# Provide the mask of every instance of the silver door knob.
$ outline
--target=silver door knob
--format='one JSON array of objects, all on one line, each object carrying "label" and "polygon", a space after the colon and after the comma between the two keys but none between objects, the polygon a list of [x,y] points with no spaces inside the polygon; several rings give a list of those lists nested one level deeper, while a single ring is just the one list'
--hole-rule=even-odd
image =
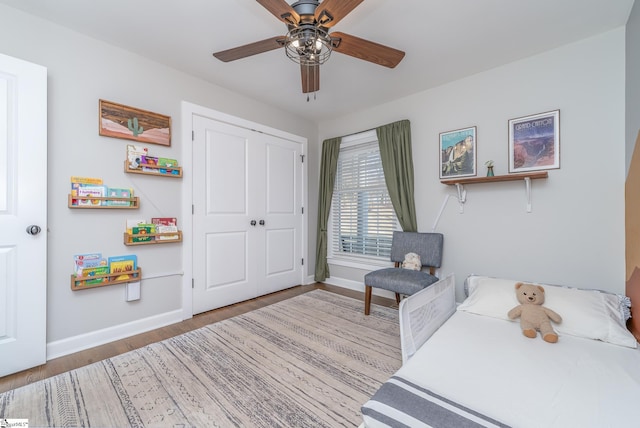
[{"label": "silver door knob", "polygon": [[26,228],[26,232],[31,235],[36,235],[40,233],[41,232],[41,228],[39,226],[35,225],[31,225]]}]

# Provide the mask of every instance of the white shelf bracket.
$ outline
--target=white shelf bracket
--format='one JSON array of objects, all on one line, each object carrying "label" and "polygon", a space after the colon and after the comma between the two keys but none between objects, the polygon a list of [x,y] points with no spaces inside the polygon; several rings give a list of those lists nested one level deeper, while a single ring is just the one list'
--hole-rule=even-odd
[{"label": "white shelf bracket", "polygon": [[527,213],[531,213],[532,211],[532,206],[531,185],[531,178],[529,177],[525,177],[524,179],[525,183],[526,201],[526,209]]},{"label": "white shelf bracket", "polygon": [[457,193],[457,197],[459,205],[459,211],[461,214],[464,213],[464,204],[466,201],[466,192],[463,185],[459,183],[456,183]]}]

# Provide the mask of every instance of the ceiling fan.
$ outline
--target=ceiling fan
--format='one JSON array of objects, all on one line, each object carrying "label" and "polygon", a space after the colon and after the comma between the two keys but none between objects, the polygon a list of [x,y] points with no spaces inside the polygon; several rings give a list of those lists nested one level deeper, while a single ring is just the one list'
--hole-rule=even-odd
[{"label": "ceiling fan", "polygon": [[278,36],[230,49],[214,53],[215,57],[222,61],[227,62],[284,47],[289,58],[301,65],[302,93],[315,92],[319,90],[319,66],[327,60],[332,51],[334,51],[377,64],[393,68],[401,61],[405,52],[340,32],[329,33],[329,29],[335,25],[364,0],[299,0],[290,5],[283,0],[257,0],[262,6],[287,25],[288,33],[284,36]]}]

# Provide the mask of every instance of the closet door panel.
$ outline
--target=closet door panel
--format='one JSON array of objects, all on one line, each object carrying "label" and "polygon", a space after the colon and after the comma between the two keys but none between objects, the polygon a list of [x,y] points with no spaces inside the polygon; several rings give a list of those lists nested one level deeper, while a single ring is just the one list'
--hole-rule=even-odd
[{"label": "closet door panel", "polygon": [[272,292],[299,284],[302,263],[301,254],[302,205],[301,200],[302,167],[301,152],[301,145],[293,142],[274,138],[266,138],[264,159],[266,179],[265,193],[266,197],[265,216],[265,237],[266,266],[264,286],[265,292]]},{"label": "closet door panel", "polygon": [[198,313],[256,297],[258,293],[257,267],[254,262],[259,251],[252,242],[257,234],[256,228],[250,225],[251,160],[251,147],[254,134],[249,131],[203,118],[197,118],[194,122],[195,139],[193,149],[193,190],[194,194],[193,237],[193,312]]}]

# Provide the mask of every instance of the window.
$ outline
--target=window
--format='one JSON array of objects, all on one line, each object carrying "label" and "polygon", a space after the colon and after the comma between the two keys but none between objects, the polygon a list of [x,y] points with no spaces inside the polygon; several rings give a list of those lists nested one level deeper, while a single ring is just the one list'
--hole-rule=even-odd
[{"label": "window", "polygon": [[330,258],[335,259],[348,259],[365,262],[370,261],[389,261],[392,236],[394,230],[399,230],[399,225],[386,187],[377,138],[374,130],[343,139],[339,156],[330,219]]}]

